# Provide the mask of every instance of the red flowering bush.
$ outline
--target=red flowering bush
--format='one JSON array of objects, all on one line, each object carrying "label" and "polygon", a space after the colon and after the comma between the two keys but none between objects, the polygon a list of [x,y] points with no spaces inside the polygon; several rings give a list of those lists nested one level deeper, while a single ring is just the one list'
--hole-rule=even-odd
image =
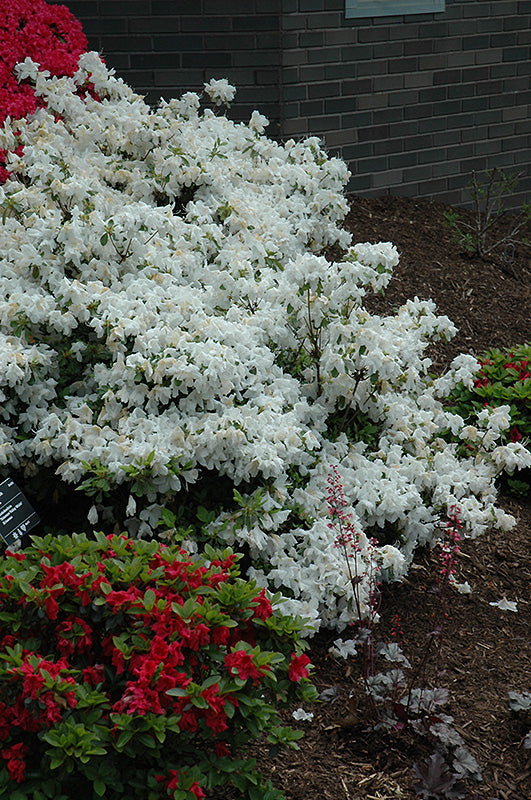
[{"label": "red flowering bush", "polygon": [[264,732],[270,742],[294,745],[299,733],[281,726],[275,704],[295,698],[309,700],[316,694],[308,678],[309,659],[301,651],[302,621],[280,615],[274,598],[238,576],[237,556],[229,550],[218,552],[207,546],[204,556],[193,557],[179,547],[98,534],[95,541],[80,535],[34,538],[31,546],[17,553],[7,551],[0,561],[0,795],[21,800],[28,798],[104,797],[108,800],[173,798],[179,800],[205,797],[216,786],[230,783],[255,797],[279,798],[283,796],[254,771],[254,762],[243,757],[248,740]]},{"label": "red flowering bush", "polygon": [[[56,76],[72,76],[76,70],[79,55],[87,50],[88,44],[80,23],[64,5],[49,5],[43,0],[11,0],[0,6],[0,126],[6,118],[21,119],[36,110],[38,102],[30,82],[18,82],[14,69],[16,64],[30,58],[40,65],[41,70],[46,70]],[[5,153],[0,150],[0,184],[6,180],[8,173],[4,167]]]}]

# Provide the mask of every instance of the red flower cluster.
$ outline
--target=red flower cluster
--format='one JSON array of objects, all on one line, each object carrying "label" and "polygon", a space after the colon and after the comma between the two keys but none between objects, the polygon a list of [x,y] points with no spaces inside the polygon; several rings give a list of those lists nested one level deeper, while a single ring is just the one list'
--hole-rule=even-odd
[{"label": "red flower cluster", "polygon": [[304,678],[307,678],[309,674],[308,667],[310,660],[306,654],[302,654],[298,656],[293,652],[288,672],[289,678],[292,682],[297,682]]},{"label": "red flower cluster", "polygon": [[[255,586],[229,588],[237,572],[233,553],[205,562],[193,559],[184,551],[160,545],[150,551],[133,578],[125,578],[124,564],[141,561],[130,539],[104,537],[90,544],[92,558],[73,554],[69,546],[59,558],[35,547],[17,555],[8,551],[0,562],[0,603],[3,611],[0,632],[0,751],[12,781],[26,781],[25,755],[30,761],[40,749],[32,750],[30,744],[71,717],[82,721],[87,712],[87,698],[92,691],[99,724],[109,730],[107,742],[117,742],[130,724],[128,717],[142,718],[148,727],[153,716],[171,720],[171,730],[188,738],[196,736],[199,749],[209,738],[218,757],[227,756],[234,736],[231,723],[239,706],[238,692],[252,692],[267,676],[273,678],[270,652],[264,653],[256,643],[257,634],[274,612],[264,588],[257,595]],[[196,777],[174,769],[169,776],[159,776],[171,795],[179,787],[201,798],[203,794]],[[287,670],[288,650],[283,668],[295,683],[308,676],[309,657],[294,654]],[[234,678],[247,682],[243,688]],[[217,601],[218,594],[228,599]]]},{"label": "red flower cluster", "polygon": [[[164,784],[164,787],[170,796],[173,796],[173,792],[183,787],[183,778],[186,786],[186,772],[174,770],[170,770],[168,776],[162,775],[155,776],[157,781]],[[205,794],[197,781],[193,781],[187,788],[195,797],[199,799],[205,797]]]},{"label": "red flower cluster", "polygon": [[[531,374],[529,370],[529,360],[525,359],[518,362],[510,361],[505,363],[504,366],[507,369],[511,369],[516,371],[518,380],[523,381],[531,378]],[[510,352],[510,357],[514,359],[514,354]]]},{"label": "red flower cluster", "polygon": [[11,780],[21,783],[24,780],[26,768],[24,757],[27,753],[29,749],[27,745],[20,743],[2,751],[2,756],[7,762],[7,767]]},{"label": "red flower cluster", "polygon": [[[0,7],[0,126],[7,117],[20,119],[34,112],[39,104],[32,87],[27,83],[19,84],[14,73],[14,66],[28,57],[40,65],[40,69],[57,76],[73,76],[80,54],[87,51],[88,44],[80,23],[65,6],[57,5],[50,6],[43,0],[11,0]],[[9,176],[4,166],[6,154],[0,151],[0,184]]]},{"label": "red flower cluster", "polygon": [[225,664],[227,668],[232,674],[237,673],[240,680],[246,680],[251,677],[256,684],[269,667],[258,668],[254,663],[252,655],[243,650],[239,649],[225,656]]}]

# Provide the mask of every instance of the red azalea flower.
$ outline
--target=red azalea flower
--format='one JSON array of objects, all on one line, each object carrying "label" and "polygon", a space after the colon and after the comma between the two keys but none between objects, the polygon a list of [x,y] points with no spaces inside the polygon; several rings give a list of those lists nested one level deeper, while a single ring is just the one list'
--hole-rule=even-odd
[{"label": "red azalea flower", "polygon": [[259,670],[254,663],[251,655],[243,650],[238,650],[225,656],[225,664],[227,668],[233,675],[235,670],[241,680],[245,680],[251,678],[257,682],[263,674],[263,670],[270,667],[264,667]]},{"label": "red azalea flower", "polygon": [[513,442],[517,442],[519,441],[523,438],[522,435],[516,427],[512,427],[510,431],[510,441]]},{"label": "red azalea flower", "polygon": [[311,662],[306,654],[302,654],[298,656],[293,652],[288,672],[289,679],[294,682],[298,682],[303,678],[307,678],[309,673],[307,667]]},{"label": "red azalea flower", "polygon": [[215,753],[218,758],[230,756],[230,750],[225,742],[215,742],[214,747]]},{"label": "red azalea flower", "polygon": [[23,758],[27,753],[29,749],[28,746],[21,743],[19,743],[1,752],[2,758],[7,759],[7,767],[11,780],[20,783],[24,780],[26,767],[26,764]]},{"label": "red azalea flower", "polygon": [[100,683],[103,683],[105,679],[104,665],[100,664],[95,664],[97,665],[89,666],[83,669],[82,673],[84,681],[94,688]]},{"label": "red azalea flower", "polygon": [[230,639],[230,628],[223,626],[219,626],[211,629],[211,638],[213,643],[218,646],[226,645]]},{"label": "red azalea flower", "polygon": [[264,620],[269,618],[273,612],[271,604],[266,595],[265,589],[262,589],[259,595],[252,600],[252,602],[255,606],[254,610],[253,617]]},{"label": "red azalea flower", "polygon": [[6,550],[4,554],[5,557],[9,557],[13,558],[18,561],[22,561],[26,560],[26,555],[22,552],[13,552],[9,550]]}]

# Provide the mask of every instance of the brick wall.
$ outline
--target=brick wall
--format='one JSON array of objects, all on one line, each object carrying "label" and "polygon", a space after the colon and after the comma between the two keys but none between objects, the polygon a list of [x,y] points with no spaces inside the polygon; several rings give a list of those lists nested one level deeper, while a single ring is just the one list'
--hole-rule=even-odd
[{"label": "brick wall", "polygon": [[353,173],[349,189],[361,195],[395,194],[427,197],[457,204],[465,203],[471,171],[497,166],[509,172],[524,173],[513,201],[515,208],[531,193],[531,2],[514,0],[447,0],[445,13],[345,20],[343,0],[283,0],[283,92],[286,135],[321,134],[330,150],[346,159]]},{"label": "brick wall", "polygon": [[446,0],[445,12],[402,16],[346,19],[342,0],[185,0],[66,0],[66,4],[82,22],[91,47],[98,50],[126,81],[150,101],[200,89],[209,78],[227,77],[239,90],[230,115],[245,120],[255,107],[271,119],[269,135],[282,138],[321,135],[329,152],[345,158],[353,174],[348,190],[361,195],[398,194],[424,197],[463,205],[471,171],[498,166],[509,172],[523,173],[512,205],[517,208],[531,193],[531,0]]}]

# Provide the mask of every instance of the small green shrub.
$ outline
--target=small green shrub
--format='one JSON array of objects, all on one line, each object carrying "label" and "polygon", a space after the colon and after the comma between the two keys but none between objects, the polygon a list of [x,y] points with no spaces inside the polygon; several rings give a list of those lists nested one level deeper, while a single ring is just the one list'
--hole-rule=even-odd
[{"label": "small green shrub", "polygon": [[486,256],[502,246],[515,243],[523,228],[531,222],[531,205],[525,202],[520,213],[512,216],[504,232],[500,233],[496,227],[508,213],[504,203],[505,198],[516,191],[519,175],[506,175],[502,169],[494,168],[485,170],[480,176],[474,170],[468,192],[473,204],[473,215],[472,224],[465,222],[461,214],[454,210],[443,213],[445,222],[453,231],[455,240],[469,256]]},{"label": "small green shrub", "polygon": [[294,745],[301,734],[281,725],[276,706],[296,696],[309,701],[316,693],[308,679],[309,658],[303,653],[302,620],[281,615],[276,605],[279,596],[270,598],[253,583],[239,578],[236,555],[228,549],[220,553],[207,546],[203,556],[194,558],[178,547],[97,534],[95,542],[82,535],[33,538],[31,546],[15,554],[8,551],[0,560],[0,795],[17,800],[67,800],[76,796],[120,800],[124,798],[194,800],[219,785],[232,784],[250,797],[277,800],[283,796],[256,772],[253,760],[242,757],[248,741],[263,734],[271,744]]}]

